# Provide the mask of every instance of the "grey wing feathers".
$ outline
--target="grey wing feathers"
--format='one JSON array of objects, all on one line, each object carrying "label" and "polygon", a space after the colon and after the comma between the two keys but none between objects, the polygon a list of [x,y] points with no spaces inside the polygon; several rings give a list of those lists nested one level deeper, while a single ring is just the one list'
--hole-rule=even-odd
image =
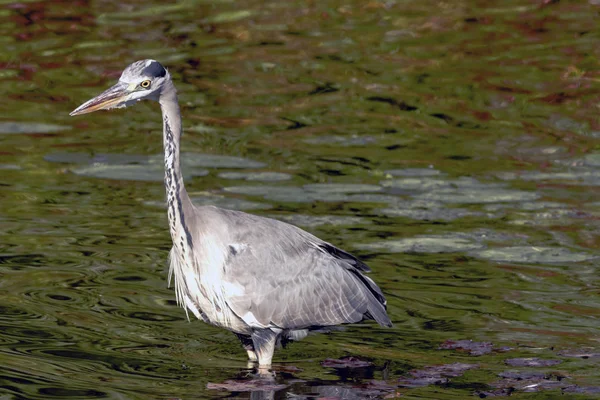
[{"label": "grey wing feathers", "polygon": [[360,272],[369,270],[367,266],[353,256],[296,227],[283,222],[239,212],[219,209],[229,226],[231,238],[243,252],[232,251],[224,267],[226,280],[244,288],[244,294],[229,297],[228,303],[234,313],[248,323],[253,323],[260,327],[276,327],[284,329],[296,329],[356,322],[366,318],[375,319],[380,325],[391,326],[391,322],[387,316],[385,299],[381,291],[373,281]]}]

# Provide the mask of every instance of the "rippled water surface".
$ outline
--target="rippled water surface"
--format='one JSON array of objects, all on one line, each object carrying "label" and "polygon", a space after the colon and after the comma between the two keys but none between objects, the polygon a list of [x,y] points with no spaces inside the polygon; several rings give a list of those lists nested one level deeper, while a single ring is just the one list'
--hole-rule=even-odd
[{"label": "rippled water surface", "polygon": [[[0,1],[0,90],[2,94],[0,124],[0,399],[100,398],[131,399],[262,398],[408,398],[455,399],[486,396],[591,398],[600,394],[600,278],[600,161],[598,1],[287,1],[83,1]],[[231,333],[186,318],[166,280],[166,258],[170,245],[162,181],[161,120],[157,104],[141,103],[129,109],[69,118],[68,112],[112,84],[131,61],[153,57],[168,66],[179,91],[185,131],[182,146],[186,184],[195,202],[248,211],[294,223],[366,260],[387,297],[394,328],[386,329],[367,323],[312,337],[276,353],[276,376],[271,380],[254,378],[246,364],[246,354]]]}]

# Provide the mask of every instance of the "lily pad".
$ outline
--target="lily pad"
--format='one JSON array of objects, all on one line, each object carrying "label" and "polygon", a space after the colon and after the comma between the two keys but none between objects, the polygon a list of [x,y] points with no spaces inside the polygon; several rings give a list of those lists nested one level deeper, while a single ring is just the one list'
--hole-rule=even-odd
[{"label": "lily pad", "polygon": [[600,352],[595,351],[595,348],[594,350],[588,349],[580,349],[578,350],[567,350],[561,351],[558,353],[560,356],[586,359],[593,358],[600,358]]},{"label": "lily pad", "polygon": [[233,197],[213,196],[206,196],[198,197],[196,196],[191,198],[193,204],[198,206],[209,205],[214,205],[221,208],[244,211],[249,210],[264,210],[271,209],[273,206],[267,203],[262,203],[245,200]]},{"label": "lily pad", "polygon": [[464,252],[483,248],[484,245],[472,242],[466,239],[455,238],[451,238],[440,236],[422,236],[418,237],[395,240],[389,240],[356,245],[357,248],[365,250],[384,250],[393,253],[443,253]]},{"label": "lily pad", "polygon": [[206,18],[202,21],[205,23],[216,23],[214,24],[223,23],[228,23],[238,21],[249,17],[253,15],[253,12],[250,10],[238,10],[234,11],[224,12]]},{"label": "lily pad", "polygon": [[597,153],[593,154],[589,154],[585,156],[584,161],[585,165],[593,167],[600,167],[600,153]]},{"label": "lily pad", "polygon": [[349,136],[351,137],[344,136],[333,135],[329,136],[321,136],[311,137],[304,140],[305,143],[319,145],[332,145],[348,147],[355,146],[361,146],[370,145],[376,142],[378,140],[374,137],[370,136]]},{"label": "lily pad", "polygon": [[218,177],[224,179],[256,181],[273,182],[290,180],[292,177],[292,175],[286,173],[274,172],[270,172],[266,171],[264,172],[222,172],[218,174]]},{"label": "lily pad", "polygon": [[371,223],[371,220],[359,217],[347,216],[320,215],[318,216],[297,214],[292,214],[288,215],[281,215],[271,216],[272,218],[284,221],[294,225],[313,228],[318,226],[327,225],[339,226],[348,225],[348,226],[363,225]]},{"label": "lily pad", "polygon": [[533,371],[505,371],[498,374],[501,377],[507,379],[523,380],[536,379],[545,379],[549,377],[549,374],[545,372]]},{"label": "lily pad", "polygon": [[148,156],[132,154],[106,153],[99,153],[93,154],[81,152],[54,152],[44,156],[45,161],[60,163],[83,164],[108,164],[113,165],[136,164],[145,164],[148,160]]},{"label": "lily pad", "polygon": [[544,210],[547,209],[563,208],[566,206],[564,203],[544,201],[540,201],[536,202],[525,202],[516,204],[508,203],[488,204],[484,206],[484,209],[490,211],[496,211],[504,209],[512,209],[517,208],[521,210],[528,211]]},{"label": "lily pad", "polygon": [[[220,155],[184,152],[181,155],[182,168],[189,167],[218,168],[244,169],[263,168],[266,164],[256,161],[240,157]],[[149,163],[163,163],[164,155],[160,154],[151,157]]]},{"label": "lily pad", "polygon": [[568,393],[589,394],[594,394],[596,395],[600,394],[600,386],[585,386],[571,385],[563,389],[563,393]]},{"label": "lily pad", "polygon": [[478,356],[491,353],[494,350],[492,342],[477,342],[470,340],[459,340],[455,341],[451,340],[448,340],[439,346],[439,349],[450,350],[460,350],[465,351],[474,356]]},{"label": "lily pad", "polygon": [[416,220],[433,221],[451,221],[457,219],[466,217],[483,216],[485,213],[458,208],[442,208],[420,209],[383,208],[377,211],[387,216],[394,217],[403,217]]},{"label": "lily pad", "polygon": [[401,198],[397,196],[381,194],[373,193],[362,193],[358,194],[351,194],[347,195],[347,202],[368,203],[380,203],[395,204],[403,201]]},{"label": "lily pad", "polygon": [[[562,182],[573,185],[592,186],[600,186],[600,170],[592,169],[575,169],[570,171],[541,172],[537,171],[531,171],[523,172],[519,174],[515,173],[501,173],[497,174],[498,177],[505,180],[512,180],[519,179],[527,181],[541,181]],[[592,159],[591,163],[595,163],[594,159]]]},{"label": "lily pad", "polygon": [[426,386],[434,384],[446,384],[449,380],[449,378],[461,376],[467,371],[478,367],[478,364],[456,363],[448,364],[436,366],[429,366],[419,370],[414,370],[410,372],[411,377],[403,377],[399,379],[399,385],[405,387],[417,387]]},{"label": "lily pad", "polygon": [[404,169],[397,169],[387,170],[383,172],[393,176],[414,177],[421,177],[438,176],[443,175],[441,171],[431,168],[408,168]]},{"label": "lily pad", "polygon": [[0,164],[0,170],[22,170],[22,167],[18,165],[12,164]]},{"label": "lily pad", "polygon": [[376,185],[364,184],[344,184],[329,183],[325,184],[307,184],[302,187],[309,192],[338,194],[341,193],[345,194],[354,193],[358,193],[379,192],[383,190],[380,186]]},{"label": "lily pad", "polygon": [[0,122],[0,134],[29,134],[52,133],[69,130],[73,128],[70,126],[59,125],[53,124],[42,123],[24,122]]},{"label": "lily pad", "polygon": [[257,185],[249,185],[245,186],[237,186],[225,187],[223,190],[226,192],[246,195],[251,196],[258,196],[281,195],[289,195],[292,199],[294,196],[303,197],[306,192],[302,188],[294,186],[279,186]]},{"label": "lily pad", "polygon": [[[226,197],[206,194],[208,195],[198,196],[191,195],[191,200],[194,205],[199,206],[209,206],[211,205],[226,209],[245,211],[250,210],[266,210],[272,208],[272,205],[267,203],[259,203],[233,197]],[[167,206],[165,201],[143,201],[143,204],[148,206],[166,208]]]},{"label": "lily pad", "polygon": [[316,201],[333,202],[347,201],[347,197],[344,193],[310,192],[301,187],[289,186],[266,186],[236,186],[223,188],[227,192],[241,194],[252,196],[260,196],[268,200],[276,202],[304,203],[308,203]]},{"label": "lily pad", "polygon": [[[143,164],[121,165],[95,164],[94,165],[72,169],[72,172],[78,175],[103,179],[141,181],[164,182],[164,173],[163,169],[153,168]],[[184,179],[196,176],[203,176],[208,175],[209,171],[200,169],[192,169],[184,174]]]},{"label": "lily pad", "polygon": [[[151,181],[164,181],[164,155],[160,154],[151,156],[113,153],[103,153],[93,154],[78,152],[56,152],[45,155],[44,159],[51,162],[90,165],[73,169],[74,173],[78,175],[98,178],[120,180]],[[205,176],[209,172],[201,166],[213,168],[257,168],[264,167],[263,163],[237,157],[191,153],[181,153],[181,162],[185,180],[195,176]]]},{"label": "lily pad", "polygon": [[507,371],[499,374],[503,379],[490,385],[498,389],[489,392],[482,392],[478,395],[482,397],[508,395],[515,391],[530,392],[537,392],[542,390],[563,389],[573,385],[569,383],[565,376],[552,373],[546,373],[534,371]]},{"label": "lily pad", "polygon": [[417,198],[424,199],[430,199],[448,203],[465,204],[476,204],[531,201],[540,197],[539,193],[518,190],[489,188],[485,189],[447,189],[437,190],[417,196]]},{"label": "lily pad", "polygon": [[597,258],[597,256],[585,253],[575,253],[565,248],[555,247],[514,246],[516,247],[509,247],[493,249],[478,250],[471,253],[473,256],[493,261],[504,262],[527,263],[540,263],[545,264],[550,263],[579,262],[591,260]]},{"label": "lily pad", "polygon": [[436,179],[415,177],[413,178],[406,178],[390,180],[385,180],[380,182],[381,185],[386,188],[390,188],[410,194],[412,194],[416,191],[423,192],[435,189],[446,188],[451,188],[451,183],[442,179]]},{"label": "lily pad", "polygon": [[445,235],[447,237],[466,239],[480,243],[492,243],[513,244],[520,243],[528,239],[530,237],[523,233],[504,232],[486,228],[480,228],[465,232],[455,232]]},{"label": "lily pad", "polygon": [[535,357],[531,358],[517,358],[509,359],[505,360],[505,364],[515,367],[544,367],[553,366],[561,363],[563,361],[556,359],[542,359]]}]

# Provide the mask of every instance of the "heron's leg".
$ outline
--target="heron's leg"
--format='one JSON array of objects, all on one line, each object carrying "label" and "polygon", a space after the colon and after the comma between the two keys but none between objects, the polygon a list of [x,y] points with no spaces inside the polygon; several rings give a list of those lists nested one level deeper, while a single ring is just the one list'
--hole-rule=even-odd
[{"label": "heron's leg", "polygon": [[254,346],[253,341],[250,335],[245,335],[236,333],[236,335],[241,342],[248,355],[249,361],[255,362],[258,361]]},{"label": "heron's leg", "polygon": [[258,358],[259,368],[268,368],[271,364],[272,358],[279,333],[267,328],[268,329],[258,329],[253,332],[251,336],[255,351]]}]

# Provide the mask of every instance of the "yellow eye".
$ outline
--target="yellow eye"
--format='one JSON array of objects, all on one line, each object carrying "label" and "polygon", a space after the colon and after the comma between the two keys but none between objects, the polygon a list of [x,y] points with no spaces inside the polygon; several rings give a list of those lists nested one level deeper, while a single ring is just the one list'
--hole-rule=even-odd
[{"label": "yellow eye", "polygon": [[146,88],[150,87],[151,83],[151,81],[149,80],[144,80],[146,81],[142,81],[140,85],[142,88]]}]

